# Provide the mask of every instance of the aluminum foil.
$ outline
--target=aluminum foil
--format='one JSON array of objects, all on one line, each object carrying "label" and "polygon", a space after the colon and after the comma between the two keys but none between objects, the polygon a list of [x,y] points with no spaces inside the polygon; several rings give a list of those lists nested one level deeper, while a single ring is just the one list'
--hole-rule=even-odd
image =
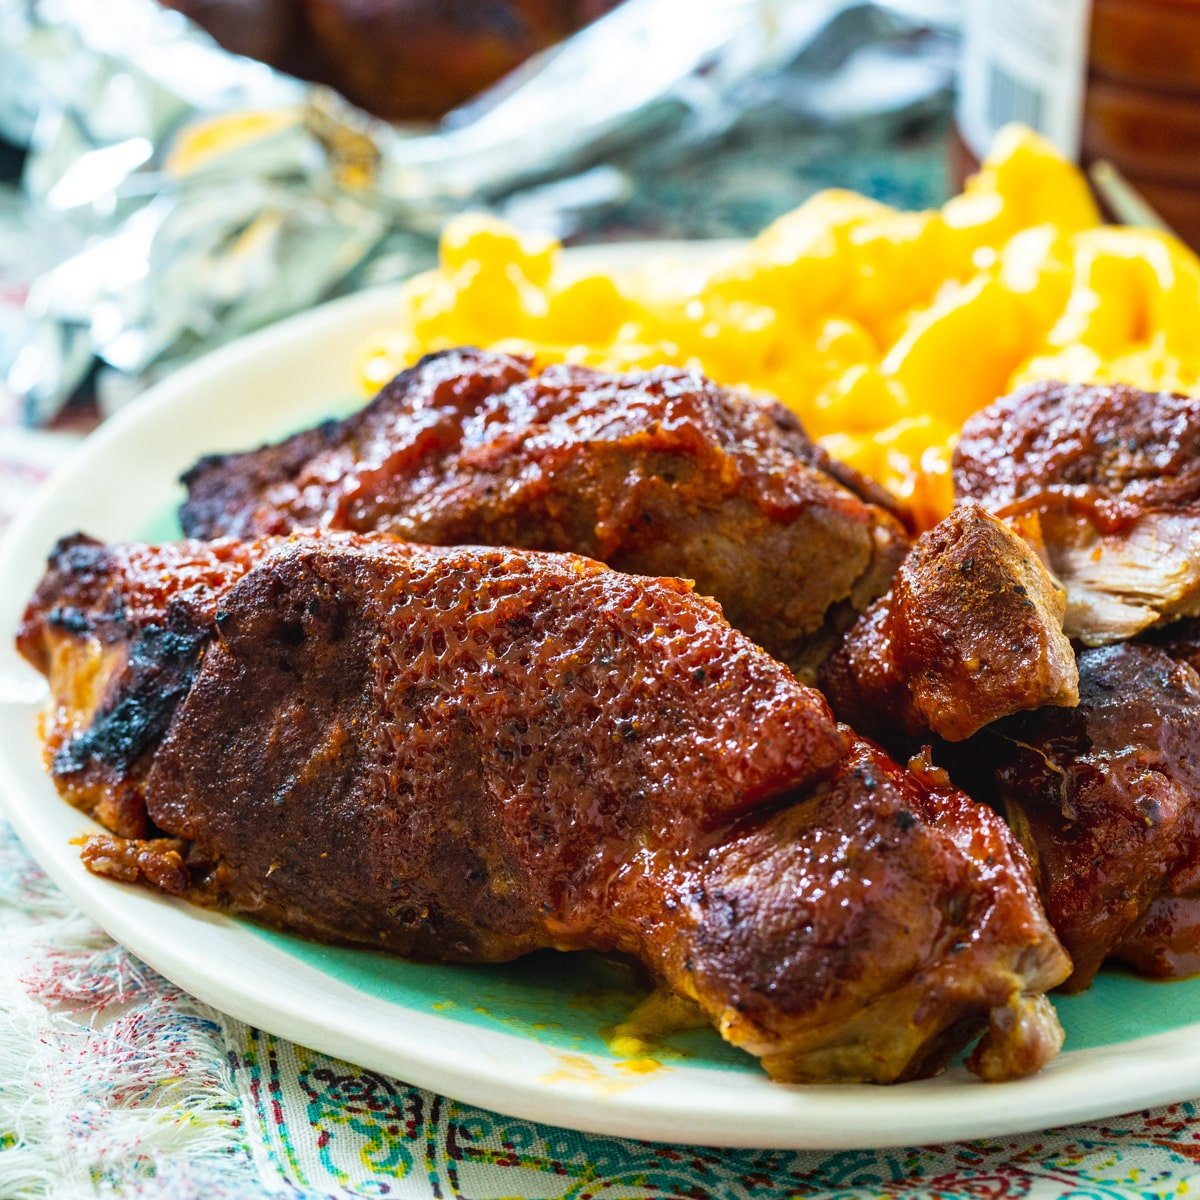
[{"label": "aluminum foil", "polygon": [[435,128],[413,129],[379,122],[330,92],[226,52],[184,18],[145,0],[0,0],[0,135],[29,148],[19,191],[0,192],[0,377],[28,424],[47,420],[101,360],[100,405],[115,408],[154,377],[207,349],[329,296],[409,274],[431,262],[437,229],[455,210],[483,207],[572,236],[709,235],[746,232],[803,198],[853,137],[858,156],[942,115],[952,76],[951,0],[881,4],[824,0],[635,0],[534,60]]}]

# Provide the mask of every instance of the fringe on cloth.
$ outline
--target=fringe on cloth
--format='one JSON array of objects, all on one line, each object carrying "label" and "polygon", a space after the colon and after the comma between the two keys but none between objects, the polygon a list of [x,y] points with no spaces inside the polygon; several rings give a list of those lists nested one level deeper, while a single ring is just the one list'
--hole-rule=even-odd
[{"label": "fringe on cloth", "polygon": [[265,1191],[247,1146],[236,1083],[218,1015],[162,979],[111,941],[72,905],[30,862],[7,825],[0,825],[0,935],[5,951],[0,958],[0,1196],[7,1200],[82,1200],[90,1196],[193,1200],[252,1200],[257,1196],[296,1194],[285,1183]]}]

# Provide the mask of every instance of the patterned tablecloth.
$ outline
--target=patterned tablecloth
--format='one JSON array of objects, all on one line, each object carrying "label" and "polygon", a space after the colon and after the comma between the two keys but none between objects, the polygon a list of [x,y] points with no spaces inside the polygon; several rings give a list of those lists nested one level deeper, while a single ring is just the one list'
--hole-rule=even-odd
[{"label": "patterned tablecloth", "polygon": [[[694,1149],[582,1135],[485,1112],[294,1045],[229,1019],[189,997],[109,940],[60,893],[27,857],[13,833],[0,822],[0,1189],[0,1200],[79,1200],[90,1196],[193,1200],[347,1197],[494,1200],[749,1200],[790,1197],[919,1198],[1085,1197],[1110,1198],[1200,1196],[1200,1101],[1045,1134],[908,1150],[826,1153]],[[21,434],[0,416],[0,525],[26,501],[37,481],[65,454],[78,434]]]}]

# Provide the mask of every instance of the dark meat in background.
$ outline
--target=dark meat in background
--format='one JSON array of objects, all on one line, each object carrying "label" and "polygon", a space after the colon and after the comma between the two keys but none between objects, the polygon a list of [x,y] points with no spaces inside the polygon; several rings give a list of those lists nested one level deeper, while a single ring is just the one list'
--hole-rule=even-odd
[{"label": "dark meat in background", "polygon": [[697,373],[668,368],[613,375],[579,367],[555,366],[532,378],[526,360],[464,348],[428,357],[395,379],[364,410],[257,451],[202,459],[185,477],[189,493],[180,518],[189,537],[256,537],[315,527],[388,532],[420,543],[513,546],[580,553],[630,573],[693,579],[699,592],[718,599],[729,622],[807,678],[857,613],[886,588],[908,545],[904,530],[884,492],[828,458],[781,405],[719,388]]},{"label": "dark meat in background", "polygon": [[[152,748],[142,791],[158,841],[95,837],[84,852],[95,871],[149,883],[317,937],[446,961],[498,961],[541,947],[613,949],[637,955],[654,976],[699,1004],[726,1038],[758,1056],[779,1080],[893,1080],[935,1072],[957,1048],[984,1033],[972,1063],[986,1079],[1033,1071],[1057,1051],[1062,1033],[1044,995],[1070,968],[1042,913],[1024,856],[997,815],[967,799],[926,763],[906,770],[834,723],[822,698],[734,630],[683,582],[629,577],[575,556],[471,548],[432,550],[384,539],[332,534],[244,551],[256,564],[227,591],[214,586],[193,612],[209,612],[210,643],[163,740]],[[69,708],[94,657],[101,614],[169,609],[171,571],[196,548],[167,548],[157,572],[152,548],[111,549],[109,585],[76,595],[71,579],[53,566],[27,615],[21,648],[39,666],[55,658],[57,703]],[[83,732],[97,709],[73,714],[71,726]],[[54,623],[47,614],[66,607],[78,617]]]},{"label": "dark meat in background", "polygon": [[224,47],[307,79],[329,84],[365,110],[390,120],[437,118],[492,85],[538,51],[545,50],[617,6],[620,0],[162,0],[165,6],[179,10],[202,26]]},{"label": "dark meat in background", "polygon": [[1088,645],[1098,645],[1129,638],[1154,625],[1200,613],[1200,400],[1193,397],[1140,391],[1127,387],[1036,383],[996,402],[967,420],[953,459],[955,493],[960,500],[975,500],[994,513],[1026,513],[1039,521],[1041,548],[1046,563],[1067,589],[1066,633]]},{"label": "dark meat in background", "polygon": [[[1079,655],[1079,707],[1044,707],[987,726],[961,748],[943,745],[937,753],[972,795],[1001,805],[1031,857],[1050,918],[1076,964],[1069,988],[1085,989],[1104,960],[1119,960],[1150,976],[1173,979],[1200,969],[1200,624],[1183,619],[1200,609],[1200,400],[1115,386],[1041,383],[1004,397],[967,421],[954,456],[954,491],[960,503],[983,505],[1019,530],[1068,593],[1064,630],[1086,647]],[[895,694],[895,677],[920,680],[931,659],[904,647],[904,671],[881,672]],[[870,648],[856,629],[841,657],[853,660],[857,640]],[[879,686],[867,696],[890,698]]]},{"label": "dark meat in background", "polygon": [[1061,628],[1066,600],[1037,557],[1016,533],[975,505],[963,505],[917,540],[888,592],[865,611],[821,670],[820,683],[839,717],[868,733],[925,736],[931,732],[950,741],[961,741],[988,724],[1010,714],[1047,705],[1072,706],[1078,701],[1076,657]]}]

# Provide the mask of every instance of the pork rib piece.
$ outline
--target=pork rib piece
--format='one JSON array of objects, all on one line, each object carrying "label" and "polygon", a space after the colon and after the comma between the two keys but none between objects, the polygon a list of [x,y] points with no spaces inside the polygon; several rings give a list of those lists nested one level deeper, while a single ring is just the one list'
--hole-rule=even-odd
[{"label": "pork rib piece", "polygon": [[1040,519],[1041,548],[1051,569],[1067,588],[1066,632],[1091,646],[1128,638],[1160,622],[1200,613],[1200,400],[1170,393],[1150,393],[1123,386],[1092,386],[1040,383],[1025,388],[980,411],[966,422],[953,458],[955,495],[979,502],[993,512],[1033,514]]},{"label": "pork rib piece", "polygon": [[[152,885],[322,939],[375,947],[418,958],[470,962],[508,960],[536,948],[619,950],[637,956],[654,977],[699,1004],[726,1038],[757,1056],[778,1080],[894,1080],[934,1072],[955,1048],[984,1033],[973,1062],[988,1079],[1032,1071],[1056,1051],[1062,1034],[1042,994],[1070,970],[1039,905],[1024,855],[997,816],[967,799],[927,764],[908,771],[835,724],[822,698],[723,621],[718,609],[679,581],[631,577],[577,556],[478,548],[431,550],[384,538],[334,534],[245,549],[254,564],[233,587],[215,580],[208,599],[209,639],[190,684],[139,775],[150,838],[95,837],[84,852],[94,871]],[[140,586],[129,563],[157,581],[153,550],[115,550],[74,542],[68,552],[123,565],[83,598],[53,565],[27,615],[20,644],[38,666],[56,662],[55,691],[63,708],[96,697],[73,683],[98,655],[118,665],[98,705],[68,718],[76,739],[101,722],[122,688],[123,650],[97,644],[94,622],[147,607],[123,601]],[[130,637],[168,619],[167,591]],[[195,545],[167,552],[164,563],[206,552]]]},{"label": "pork rib piece", "polygon": [[1079,655],[1080,703],[1076,709],[1046,709],[1016,716],[991,728],[974,758],[995,772],[998,797],[1033,860],[1048,913],[1076,967],[1068,986],[1074,991],[1088,986],[1105,958],[1123,959],[1147,974],[1171,978],[1200,971],[1200,675],[1181,652],[1176,658],[1165,647],[1129,642],[1085,650]]},{"label": "pork rib piece", "polygon": [[867,732],[903,732],[920,736],[932,732],[949,741],[962,741],[989,723],[1019,711],[1050,705],[1071,706],[1078,701],[1078,675],[1074,652],[1062,629],[1065,599],[1038,558],[1013,530],[974,504],[966,504],[917,539],[889,591],[869,607],[821,669],[821,686],[839,716]]},{"label": "pork rib piece", "polygon": [[580,367],[554,366],[532,378],[526,359],[461,348],[428,357],[387,385],[369,406],[344,421],[327,423],[260,451],[202,459],[185,477],[189,493],[180,516],[187,535],[253,537],[316,527],[393,533],[411,541],[438,544],[479,544],[577,552],[633,574],[683,576],[720,602],[729,621],[802,674],[808,675],[855,613],[886,588],[907,543],[887,495],[823,453],[783,406],[721,389],[697,373],[671,369],[612,375]]}]

